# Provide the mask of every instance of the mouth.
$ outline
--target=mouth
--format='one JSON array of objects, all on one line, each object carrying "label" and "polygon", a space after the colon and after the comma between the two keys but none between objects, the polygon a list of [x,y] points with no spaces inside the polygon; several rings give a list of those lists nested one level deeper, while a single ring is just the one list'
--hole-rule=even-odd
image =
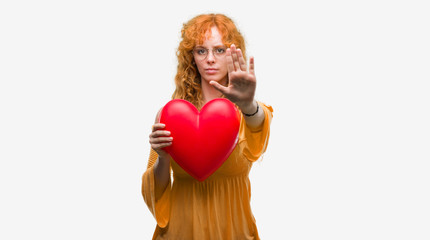
[{"label": "mouth", "polygon": [[210,74],[214,74],[218,72],[218,69],[214,68],[209,68],[205,69],[206,73]]}]

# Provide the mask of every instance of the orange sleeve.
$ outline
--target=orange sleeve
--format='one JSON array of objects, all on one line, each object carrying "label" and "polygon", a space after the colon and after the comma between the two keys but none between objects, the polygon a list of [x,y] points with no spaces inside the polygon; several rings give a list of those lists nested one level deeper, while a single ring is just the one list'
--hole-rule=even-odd
[{"label": "orange sleeve", "polygon": [[162,228],[166,227],[169,221],[170,217],[170,199],[171,187],[170,182],[166,189],[163,193],[160,199],[155,200],[155,185],[154,172],[153,166],[157,160],[158,154],[151,148],[150,156],[149,157],[147,169],[144,173],[142,179],[142,193],[144,200],[157,222],[158,226]]},{"label": "orange sleeve", "polygon": [[242,115],[242,119],[239,134],[240,143],[242,146],[244,156],[250,161],[253,162],[257,161],[266,150],[269,141],[270,131],[270,125],[272,120],[273,114],[273,108],[269,105],[263,104],[265,103],[258,102],[261,108],[264,112],[265,118],[263,122],[259,127],[255,128],[251,128],[247,126]]}]

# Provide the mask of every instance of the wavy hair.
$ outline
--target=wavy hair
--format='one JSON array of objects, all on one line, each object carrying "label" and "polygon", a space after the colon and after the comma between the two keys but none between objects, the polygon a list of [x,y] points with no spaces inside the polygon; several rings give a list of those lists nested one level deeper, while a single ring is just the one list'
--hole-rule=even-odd
[{"label": "wavy hair", "polygon": [[241,49],[246,62],[246,51],[244,38],[237,28],[232,19],[222,14],[203,14],[195,17],[183,24],[183,27],[181,31],[181,37],[182,39],[177,50],[176,54],[178,61],[177,72],[175,78],[175,82],[176,88],[172,96],[172,99],[183,99],[190,102],[200,109],[202,104],[201,77],[196,65],[195,66],[194,57],[192,52],[195,46],[204,42],[206,32],[211,30],[211,28],[215,26],[221,34],[223,43],[226,47],[230,47],[232,44]]}]

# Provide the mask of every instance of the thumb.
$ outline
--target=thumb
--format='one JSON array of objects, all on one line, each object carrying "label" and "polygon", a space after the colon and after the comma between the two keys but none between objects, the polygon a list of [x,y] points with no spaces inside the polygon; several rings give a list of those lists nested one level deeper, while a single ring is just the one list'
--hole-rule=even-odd
[{"label": "thumb", "polygon": [[224,86],[223,86],[217,82],[215,81],[210,81],[209,83],[217,90],[224,94],[225,94],[228,88]]}]

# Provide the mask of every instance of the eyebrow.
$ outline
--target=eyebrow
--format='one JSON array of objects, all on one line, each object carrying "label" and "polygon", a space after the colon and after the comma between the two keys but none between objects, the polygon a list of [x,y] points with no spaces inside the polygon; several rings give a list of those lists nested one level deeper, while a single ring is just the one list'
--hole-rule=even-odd
[{"label": "eyebrow", "polygon": [[[215,45],[214,48],[219,48],[223,47],[228,48],[223,44],[219,45]],[[194,47],[199,48],[207,48],[201,45],[197,45]]]}]

